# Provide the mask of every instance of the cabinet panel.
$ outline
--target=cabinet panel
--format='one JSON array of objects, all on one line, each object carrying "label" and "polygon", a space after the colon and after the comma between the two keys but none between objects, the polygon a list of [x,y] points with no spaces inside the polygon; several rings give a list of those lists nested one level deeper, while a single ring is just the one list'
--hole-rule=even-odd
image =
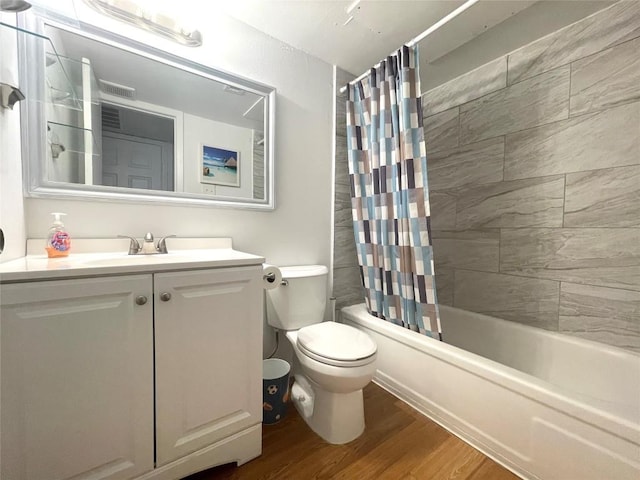
[{"label": "cabinet panel", "polygon": [[[1,351],[1,478],[15,480],[110,479],[128,479],[153,469],[154,455],[153,406],[153,364],[152,283],[150,275],[0,285],[2,299],[0,323]],[[149,302],[138,306],[135,301],[137,295],[147,296]]]},{"label": "cabinet panel", "polygon": [[182,273],[156,274],[154,278],[155,311],[157,465],[162,465],[262,421],[261,397],[262,306],[261,267],[255,266]]}]

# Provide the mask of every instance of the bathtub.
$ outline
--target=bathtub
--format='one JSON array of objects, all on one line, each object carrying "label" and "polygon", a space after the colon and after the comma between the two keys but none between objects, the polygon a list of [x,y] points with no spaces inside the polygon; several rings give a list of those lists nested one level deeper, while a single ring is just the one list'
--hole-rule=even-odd
[{"label": "bathtub", "polygon": [[528,479],[599,480],[640,479],[640,356],[623,350],[446,306],[440,307],[444,343],[370,316],[362,304],[342,308],[341,321],[367,332],[378,344],[378,355],[375,382],[521,477]]}]

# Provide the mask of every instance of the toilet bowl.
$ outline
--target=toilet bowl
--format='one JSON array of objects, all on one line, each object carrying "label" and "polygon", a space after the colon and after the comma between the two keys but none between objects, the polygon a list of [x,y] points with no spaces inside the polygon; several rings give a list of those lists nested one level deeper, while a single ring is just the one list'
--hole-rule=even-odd
[{"label": "toilet bowl", "polygon": [[291,344],[295,355],[293,370],[295,380],[291,394],[294,405],[311,429],[329,443],[342,444],[353,440],[362,434],[365,426],[362,389],[371,381],[376,369],[377,345],[368,335],[353,327],[334,322],[323,322],[326,294],[326,278],[328,271],[324,266],[281,267],[284,282],[281,287],[267,292],[267,321],[271,325],[286,332],[285,336]]}]

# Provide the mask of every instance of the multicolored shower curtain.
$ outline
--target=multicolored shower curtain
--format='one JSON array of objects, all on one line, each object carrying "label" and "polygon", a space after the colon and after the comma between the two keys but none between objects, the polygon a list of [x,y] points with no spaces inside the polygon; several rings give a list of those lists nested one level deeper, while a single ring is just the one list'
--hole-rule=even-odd
[{"label": "multicolored shower curtain", "polygon": [[369,313],[380,318],[439,339],[441,331],[435,290],[425,147],[418,66],[418,48],[405,46],[394,55],[388,57],[364,79],[348,86],[347,103],[347,138],[354,232],[366,303]]}]

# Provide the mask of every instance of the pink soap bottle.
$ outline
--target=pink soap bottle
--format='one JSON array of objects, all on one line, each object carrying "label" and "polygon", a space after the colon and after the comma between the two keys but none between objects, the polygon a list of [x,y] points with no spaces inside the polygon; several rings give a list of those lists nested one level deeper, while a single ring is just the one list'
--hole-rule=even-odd
[{"label": "pink soap bottle", "polygon": [[54,217],[54,221],[49,231],[45,248],[49,258],[64,257],[68,256],[71,248],[71,243],[69,235],[66,231],[60,217],[67,214],[57,212],[52,214]]}]

